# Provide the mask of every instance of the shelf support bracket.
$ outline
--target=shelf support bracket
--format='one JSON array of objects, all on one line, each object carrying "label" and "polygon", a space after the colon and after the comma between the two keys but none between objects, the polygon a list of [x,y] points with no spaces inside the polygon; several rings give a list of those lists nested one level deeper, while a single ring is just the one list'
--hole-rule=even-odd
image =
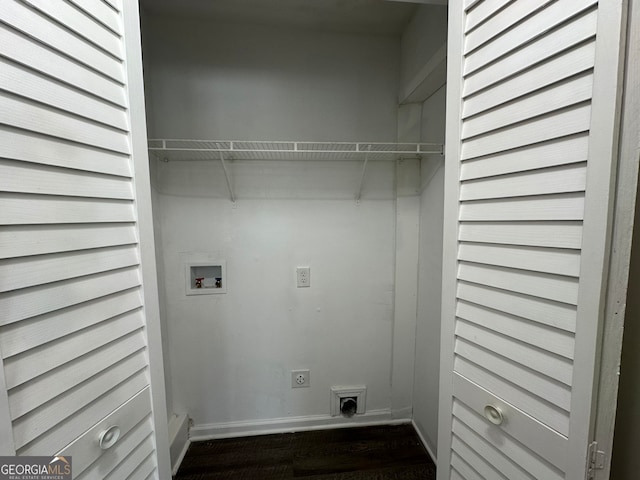
[{"label": "shelf support bracket", "polygon": [[362,193],[367,166],[368,164],[369,154],[371,149],[371,145],[368,145],[367,148],[364,162],[362,168],[360,181],[358,191],[356,195],[356,204],[360,205],[360,201]]},{"label": "shelf support bracket", "polygon": [[[219,151],[220,155],[220,158],[226,181],[232,203],[236,204],[236,199],[233,190],[230,179],[229,174],[226,163],[224,158],[224,154],[222,150]],[[217,143],[216,145],[219,150],[220,148],[218,144]]]}]

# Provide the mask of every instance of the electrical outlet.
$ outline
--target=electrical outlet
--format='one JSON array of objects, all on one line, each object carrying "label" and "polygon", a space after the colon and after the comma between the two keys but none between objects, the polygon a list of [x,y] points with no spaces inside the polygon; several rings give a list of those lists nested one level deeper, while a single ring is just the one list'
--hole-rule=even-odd
[{"label": "electrical outlet", "polygon": [[296,267],[297,281],[297,288],[306,287],[310,287],[310,267]]},{"label": "electrical outlet", "polygon": [[307,368],[303,370],[291,370],[291,384],[292,388],[301,388],[310,386],[310,372]]}]

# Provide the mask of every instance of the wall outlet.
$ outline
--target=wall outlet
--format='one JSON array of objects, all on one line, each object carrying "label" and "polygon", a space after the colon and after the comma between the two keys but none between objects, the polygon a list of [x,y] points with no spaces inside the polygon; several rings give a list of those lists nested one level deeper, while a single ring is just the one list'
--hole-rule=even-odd
[{"label": "wall outlet", "polygon": [[306,287],[310,287],[310,267],[296,267],[297,281],[297,288]]},{"label": "wall outlet", "polygon": [[307,368],[303,370],[291,370],[291,384],[292,388],[302,388],[310,386],[310,372]]}]

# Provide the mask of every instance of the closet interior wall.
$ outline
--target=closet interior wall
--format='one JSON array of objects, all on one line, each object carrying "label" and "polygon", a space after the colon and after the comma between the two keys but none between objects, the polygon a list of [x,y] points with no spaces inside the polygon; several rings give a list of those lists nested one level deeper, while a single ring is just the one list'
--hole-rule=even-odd
[{"label": "closet interior wall", "polygon": [[[421,179],[420,214],[419,222],[420,226],[417,321],[415,342],[416,346],[415,359],[413,406],[413,418],[414,424],[434,457],[437,453],[440,345],[442,254],[444,183],[444,156],[431,156],[422,160]],[[422,136],[424,142],[444,142],[444,122],[446,87],[442,85],[423,105]]]},{"label": "closet interior wall", "polygon": [[[402,205],[416,203],[417,243],[417,277],[415,321],[415,328],[405,340],[407,344],[414,340],[413,387],[411,402],[413,424],[433,458],[437,455],[437,435],[439,390],[440,316],[442,265],[442,247],[444,196],[444,157],[440,155],[427,155],[420,160],[415,197],[402,198],[399,191],[397,203],[399,210]],[[421,6],[403,33],[401,40],[401,97],[422,81],[423,96],[399,107],[399,141],[414,141],[443,144],[445,136],[445,105],[446,95],[444,62],[438,61],[446,51],[447,29],[447,7]]]},{"label": "closet interior wall", "polygon": [[[435,350],[425,356],[423,347],[416,347],[415,324],[400,346],[394,342],[396,263],[402,232],[397,232],[397,174],[394,162],[369,162],[360,204],[354,200],[362,169],[362,161],[231,161],[230,170],[237,203],[230,202],[221,165],[214,161],[165,161],[152,159],[152,180],[162,318],[164,323],[168,414],[187,414],[193,420],[192,437],[268,431],[293,425],[313,426],[336,422],[328,416],[331,385],[367,385],[366,414],[360,421],[410,420],[413,406],[414,384],[413,357],[409,369],[393,370],[394,358],[403,350],[415,351],[420,362],[437,355],[437,333]],[[149,138],[164,138],[394,142],[398,140],[398,95],[411,71],[400,34],[347,33],[225,22],[216,19],[143,12],[143,45]],[[184,262],[225,259],[227,267],[227,294],[185,296]],[[310,389],[292,389],[290,371],[301,368],[311,369]],[[311,266],[311,288],[295,288],[295,267]],[[417,382],[437,398],[437,382],[416,373]],[[428,320],[419,322],[418,332],[433,320],[431,301],[419,307]],[[414,192],[417,203],[432,194],[429,186],[422,194],[418,185]],[[445,120],[437,107],[425,123]],[[415,212],[415,225],[436,220]],[[436,269],[420,267],[421,277],[436,274]],[[441,279],[423,279],[423,291]],[[416,311],[420,303],[414,294],[408,309]],[[392,399],[403,399],[396,415]],[[446,7],[439,8],[446,26]],[[436,49],[420,51],[424,58]],[[418,134],[416,142],[432,137]],[[426,416],[437,418],[436,408]],[[431,247],[420,247],[421,256]]]}]

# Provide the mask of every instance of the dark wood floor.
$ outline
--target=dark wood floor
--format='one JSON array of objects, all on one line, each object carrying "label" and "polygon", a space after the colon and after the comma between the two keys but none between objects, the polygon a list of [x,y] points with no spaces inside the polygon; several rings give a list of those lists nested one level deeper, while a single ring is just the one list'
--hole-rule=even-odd
[{"label": "dark wood floor", "polygon": [[435,466],[421,444],[411,425],[362,427],[236,438],[192,443],[175,478],[179,480],[236,480],[240,479],[259,480],[273,480],[303,478],[313,480],[435,480]]}]

